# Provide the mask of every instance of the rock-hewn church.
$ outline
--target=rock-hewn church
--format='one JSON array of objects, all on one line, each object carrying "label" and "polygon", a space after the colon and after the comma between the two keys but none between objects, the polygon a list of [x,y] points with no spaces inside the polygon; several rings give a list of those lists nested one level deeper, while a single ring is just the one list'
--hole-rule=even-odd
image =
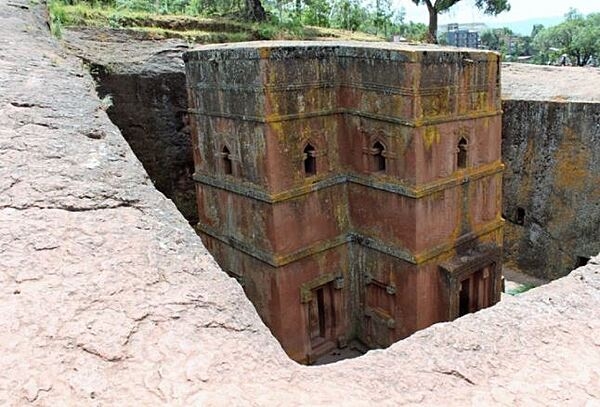
[{"label": "rock-hewn church", "polygon": [[446,48],[387,44],[275,42],[206,47],[185,54],[194,153],[199,221],[197,228],[205,244],[224,270],[237,277],[267,325],[293,360],[309,363],[328,351],[356,338],[370,347],[384,347],[434,323],[449,320],[494,304],[500,299],[502,227],[501,208],[501,123],[499,55],[489,52],[460,52]]}]

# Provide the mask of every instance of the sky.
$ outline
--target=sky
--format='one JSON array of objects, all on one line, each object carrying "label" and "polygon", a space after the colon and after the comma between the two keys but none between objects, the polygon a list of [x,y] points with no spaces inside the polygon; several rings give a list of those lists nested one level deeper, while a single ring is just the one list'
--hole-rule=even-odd
[{"label": "sky", "polygon": [[[482,22],[488,24],[496,24],[520,21],[536,18],[559,17],[564,15],[571,7],[576,9],[581,13],[585,15],[594,12],[600,12],[600,0],[572,0],[568,1],[560,0],[509,0],[511,7],[510,12],[504,12],[495,17],[486,15],[478,11],[474,6],[474,0],[462,0],[451,8],[448,12],[444,13],[439,16],[438,24],[445,24],[453,22],[462,23]],[[417,6],[410,0],[392,0],[397,9],[403,6],[406,12],[405,21],[410,21],[428,23],[428,13],[425,5]]]}]

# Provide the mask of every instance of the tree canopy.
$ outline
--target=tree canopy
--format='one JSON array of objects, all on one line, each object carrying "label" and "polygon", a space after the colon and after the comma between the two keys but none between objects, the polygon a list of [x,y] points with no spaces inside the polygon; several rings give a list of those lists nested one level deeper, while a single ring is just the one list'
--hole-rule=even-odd
[{"label": "tree canopy", "polygon": [[[438,14],[442,13],[448,10],[461,0],[411,0],[417,5],[426,5],[429,13],[429,23],[428,38],[429,42],[437,43]],[[475,0],[475,6],[486,14],[492,15],[496,15],[504,11],[510,10],[510,5],[507,0]]]},{"label": "tree canopy", "polygon": [[[548,55],[548,58],[552,58],[552,54],[559,54],[568,56],[572,63],[581,66],[588,64],[594,58],[600,58],[600,13],[589,14],[586,18],[575,10],[571,10],[566,16],[566,20],[555,26],[543,29],[539,31],[534,40],[534,45],[542,52]],[[566,62],[566,58],[562,57],[561,61],[564,65]]]}]

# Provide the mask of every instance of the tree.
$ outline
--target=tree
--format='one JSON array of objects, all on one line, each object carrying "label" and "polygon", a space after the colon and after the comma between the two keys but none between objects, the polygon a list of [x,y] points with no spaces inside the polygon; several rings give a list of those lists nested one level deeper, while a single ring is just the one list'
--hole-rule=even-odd
[{"label": "tree", "polygon": [[375,0],[375,11],[373,19],[373,24],[376,30],[376,34],[380,34],[383,32],[386,37],[390,27],[392,23],[393,12],[391,8],[391,0]]},{"label": "tree", "polygon": [[245,0],[246,8],[246,18],[251,21],[258,21],[258,22],[266,20],[266,13],[264,9],[260,0]]},{"label": "tree", "polygon": [[303,15],[302,19],[305,24],[323,27],[330,27],[330,21],[331,5],[329,1],[325,0],[305,0],[306,7],[303,11]]},{"label": "tree", "polygon": [[499,50],[501,45],[500,39],[495,30],[486,30],[481,33],[480,37],[481,45],[488,49],[493,50]]},{"label": "tree", "polygon": [[571,62],[579,66],[584,66],[594,59],[600,57],[600,13],[591,14],[585,18],[575,10],[570,10],[566,15],[566,20],[555,26],[543,29],[538,33],[534,39],[534,46],[550,58],[555,58],[556,54],[568,56]]},{"label": "tree", "polygon": [[[438,14],[442,13],[448,10],[461,0],[411,0],[417,5],[426,4],[429,14],[429,22],[428,41],[432,43],[437,43]],[[504,11],[510,10],[510,6],[507,0],[475,0],[475,6],[486,14],[492,15],[496,15]]]},{"label": "tree", "polygon": [[368,13],[366,9],[362,8],[360,2],[357,0],[339,0],[334,3],[332,15],[332,25],[336,28],[340,28],[353,31],[358,30],[362,23],[368,20]]},{"label": "tree", "polygon": [[544,25],[542,24],[534,24],[532,29],[531,36],[530,34],[531,39],[534,39],[537,35],[540,32],[544,29]]}]

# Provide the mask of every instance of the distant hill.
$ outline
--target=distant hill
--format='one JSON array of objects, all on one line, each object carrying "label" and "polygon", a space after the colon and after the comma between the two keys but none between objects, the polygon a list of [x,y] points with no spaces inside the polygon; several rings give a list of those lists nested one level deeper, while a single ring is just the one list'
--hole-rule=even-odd
[{"label": "distant hill", "polygon": [[553,26],[559,24],[564,20],[564,16],[559,16],[555,17],[539,18],[534,18],[526,20],[512,22],[506,23],[488,23],[487,26],[491,28],[499,28],[506,27],[510,29],[514,32],[521,35],[530,35],[532,30],[533,26],[537,24],[541,24],[545,27]]},{"label": "distant hill", "polygon": [[[530,35],[532,31],[533,26],[537,24],[542,24],[544,27],[548,27],[556,25],[560,23],[564,20],[564,16],[556,16],[558,17],[536,18],[512,22],[502,23],[498,22],[498,23],[493,22],[485,23],[478,22],[474,23],[459,23],[460,29],[466,29],[481,32],[487,30],[487,29],[507,27],[517,34],[524,35]],[[450,24],[441,24],[438,28],[438,34],[447,31],[448,25]]]}]

